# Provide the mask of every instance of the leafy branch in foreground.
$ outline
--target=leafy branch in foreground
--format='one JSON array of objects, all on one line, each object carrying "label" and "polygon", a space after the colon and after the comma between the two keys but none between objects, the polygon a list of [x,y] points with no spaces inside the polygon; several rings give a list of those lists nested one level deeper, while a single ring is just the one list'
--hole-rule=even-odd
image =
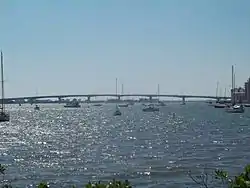
[{"label": "leafy branch in foreground", "polygon": [[[198,185],[201,187],[205,188],[214,187],[212,188],[218,187],[239,188],[250,188],[250,165],[247,165],[244,170],[240,175],[233,177],[235,178],[230,178],[227,172],[222,170],[217,170],[212,173],[209,174],[208,172],[204,171],[201,175],[197,176],[193,176],[190,172],[188,174],[191,179]],[[125,180],[126,181],[118,181],[114,180],[108,183],[104,183],[98,182],[96,183],[90,182],[83,187],[87,188],[132,188],[129,181]],[[6,167],[0,164],[0,174],[2,174],[4,180],[5,173],[6,169]],[[42,182],[36,187],[39,188],[49,188],[49,184]],[[4,184],[0,186],[2,188],[11,188],[13,187],[9,184]],[[71,186],[72,188],[76,188],[75,186]]]},{"label": "leafy branch in foreground", "polygon": [[[85,188],[132,188],[132,187],[127,179],[123,182],[124,181],[118,181],[114,180],[110,182],[106,184],[107,183],[100,183],[102,182],[95,183],[89,182],[86,186],[85,184]],[[49,186],[45,183],[43,182],[38,185],[38,188],[49,188]],[[72,186],[72,188],[77,188],[74,186]],[[11,187],[6,187],[9,188]]]},{"label": "leafy branch in foreground", "polygon": [[[209,174],[205,172],[198,176],[194,176],[189,172],[188,174],[192,181],[204,188],[215,187],[214,185],[209,186],[211,185],[208,184],[216,183],[217,187],[219,186],[231,188],[250,188],[250,165],[247,165],[244,170],[241,174],[232,178],[229,177],[228,172],[221,170],[215,170],[215,172],[211,174]],[[217,182],[212,181],[214,180],[217,180]],[[207,180],[211,179],[210,180],[210,181]]]},{"label": "leafy branch in foreground", "polygon": [[93,183],[89,182],[85,187],[86,188],[108,188],[106,187],[111,188],[132,188],[132,187],[129,182],[128,180],[123,181],[125,182],[120,181],[112,180],[114,181],[107,183],[109,184],[103,184],[99,182],[97,183]]}]

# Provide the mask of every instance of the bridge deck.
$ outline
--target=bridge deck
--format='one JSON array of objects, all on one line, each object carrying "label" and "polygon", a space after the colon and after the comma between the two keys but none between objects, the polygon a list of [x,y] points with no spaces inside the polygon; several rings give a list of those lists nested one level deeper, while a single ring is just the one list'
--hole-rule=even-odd
[{"label": "bridge deck", "polygon": [[163,94],[159,95],[155,94],[122,94],[124,95],[117,94],[119,95],[113,94],[77,94],[73,95],[56,95],[38,96],[33,96],[19,97],[9,98],[5,98],[5,100],[15,100],[36,99],[40,99],[59,98],[66,98],[81,97],[85,97],[89,98],[94,97],[165,97],[182,98],[194,98],[213,99],[229,99],[232,97],[223,97],[211,96],[193,95],[183,95],[167,94]]}]

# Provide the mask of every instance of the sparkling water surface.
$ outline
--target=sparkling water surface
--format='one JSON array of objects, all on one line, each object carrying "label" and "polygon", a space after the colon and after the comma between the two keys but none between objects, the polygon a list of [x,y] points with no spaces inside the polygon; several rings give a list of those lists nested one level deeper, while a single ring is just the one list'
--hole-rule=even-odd
[{"label": "sparkling water surface", "polygon": [[[250,151],[250,108],[243,114],[231,114],[225,113],[224,109],[216,109],[204,103],[190,103],[186,105],[170,104],[160,108],[160,112],[142,112],[143,105],[137,104],[125,108],[121,108],[122,116],[112,116],[116,106],[109,104],[105,104],[100,107],[85,105],[77,109],[67,109],[60,105],[41,105],[41,111],[34,111],[33,106],[29,105],[18,106],[14,105],[7,106],[11,116],[11,123],[0,123],[1,142],[0,147],[0,163],[9,166],[5,177],[15,185],[32,187],[41,181],[48,181],[52,187],[66,187],[70,185],[82,185],[95,180],[107,181],[114,179],[128,180],[137,187],[197,187],[187,175],[189,169],[194,173],[207,169],[223,168],[234,173],[240,172],[249,161]],[[172,112],[177,113],[174,117]]]}]

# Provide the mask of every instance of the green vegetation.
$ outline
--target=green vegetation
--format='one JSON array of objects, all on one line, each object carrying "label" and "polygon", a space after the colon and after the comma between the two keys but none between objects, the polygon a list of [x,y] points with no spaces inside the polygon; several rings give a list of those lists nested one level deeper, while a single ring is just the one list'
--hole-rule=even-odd
[{"label": "green vegetation", "polygon": [[250,165],[247,165],[244,170],[241,174],[232,178],[229,176],[228,172],[221,170],[215,170],[215,172],[213,174],[203,173],[201,175],[194,177],[189,173],[189,177],[197,184],[204,188],[215,187],[234,188],[250,188]]},{"label": "green vegetation", "polygon": [[[228,173],[222,170],[216,170],[213,174],[203,173],[201,175],[193,177],[189,172],[189,177],[198,185],[201,187],[206,188],[214,187],[235,188],[250,188],[250,165],[247,165],[244,170],[240,175],[233,177],[235,178],[230,178],[230,177]],[[114,180],[112,181],[107,183],[103,183],[99,182],[95,183],[90,182],[83,187],[85,188],[133,188],[127,180],[123,181],[118,181]],[[0,164],[0,174],[2,175],[3,179],[4,180],[6,169],[6,167]],[[39,188],[49,188],[49,184],[42,182],[36,187]],[[3,188],[13,188],[12,185],[8,184],[2,184],[0,187]],[[76,188],[75,186],[71,186],[71,188]]]}]

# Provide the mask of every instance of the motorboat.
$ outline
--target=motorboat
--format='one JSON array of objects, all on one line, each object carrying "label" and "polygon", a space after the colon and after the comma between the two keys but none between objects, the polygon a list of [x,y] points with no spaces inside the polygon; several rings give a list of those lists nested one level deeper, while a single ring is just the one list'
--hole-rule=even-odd
[{"label": "motorboat", "polygon": [[155,105],[149,105],[144,108],[143,109],[144,112],[154,112],[159,111],[159,108],[154,106]]},{"label": "motorboat", "polygon": [[128,104],[119,104],[118,107],[128,107]]},{"label": "motorboat", "polygon": [[81,106],[77,100],[73,100],[73,101],[66,103],[67,104],[63,106],[66,108],[80,108]]},{"label": "motorboat", "polygon": [[245,110],[243,105],[242,104],[240,105],[236,105],[230,106],[226,108],[226,112],[231,113],[244,113]]},{"label": "motorboat", "polygon": [[214,106],[214,108],[224,108],[228,105],[224,104],[216,103]]}]

